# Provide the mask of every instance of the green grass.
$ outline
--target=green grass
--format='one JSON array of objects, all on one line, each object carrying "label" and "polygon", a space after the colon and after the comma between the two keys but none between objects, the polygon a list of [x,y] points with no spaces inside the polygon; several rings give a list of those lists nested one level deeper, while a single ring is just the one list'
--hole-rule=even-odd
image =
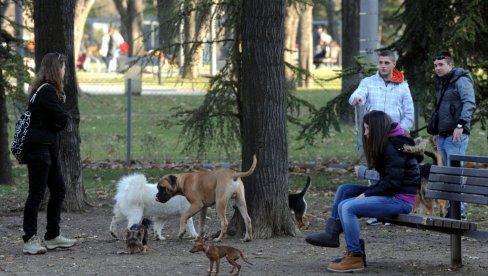
[{"label": "green grass", "polygon": [[[182,153],[183,143],[180,139],[180,127],[165,128],[160,123],[174,112],[174,108],[181,106],[180,109],[195,107],[202,103],[203,96],[141,96],[132,98],[132,159],[139,160],[186,162],[202,159],[194,153]],[[125,160],[127,140],[127,97],[122,95],[113,96],[103,95],[85,95],[79,97],[79,106],[81,115],[80,130],[81,142],[80,147],[82,160]],[[317,135],[317,145],[304,147],[297,139],[300,129],[294,125],[288,124],[289,162],[301,163],[305,166],[314,166],[331,161],[353,164],[357,161],[357,154],[355,150],[355,134],[352,126],[343,125],[341,132],[331,130],[331,137],[323,139]],[[131,171],[121,169],[83,169],[83,183],[89,193],[99,189],[113,189],[115,182],[123,175]],[[314,103],[318,109],[339,93],[340,80],[334,80],[321,87],[316,85],[306,89],[299,89],[298,96]],[[357,181],[349,172],[312,172],[314,188],[333,189],[336,185],[345,181]],[[488,147],[486,131],[482,130],[479,125],[475,125],[470,138],[468,154],[479,155],[488,155]],[[0,185],[0,195],[23,191],[27,189],[25,168],[15,168],[14,172],[17,185],[10,186]],[[225,156],[220,149],[214,149],[208,152],[204,161],[219,162],[237,162],[241,159],[240,147],[236,147],[231,153],[230,157]],[[92,79],[105,84],[115,84],[108,79],[120,79],[120,74],[83,73],[79,75],[81,83]],[[300,174],[291,174],[290,185],[292,190],[302,188],[306,178]],[[164,173],[160,170],[142,169],[151,182]],[[336,73],[331,70],[317,70],[317,76],[321,78],[330,78]],[[16,120],[11,108],[9,108],[9,134],[11,134]],[[145,76],[144,82],[153,76]],[[422,137],[429,137],[424,131]]]}]

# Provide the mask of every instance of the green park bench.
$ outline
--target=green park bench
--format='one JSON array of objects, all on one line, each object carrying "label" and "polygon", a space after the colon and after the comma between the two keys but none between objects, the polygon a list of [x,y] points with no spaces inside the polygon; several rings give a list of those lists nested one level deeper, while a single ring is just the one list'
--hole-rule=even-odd
[{"label": "green park bench", "polygon": [[466,168],[459,166],[461,162],[488,163],[488,157],[484,156],[474,156],[450,155],[451,165],[456,167],[432,166],[430,171],[429,180],[425,193],[426,198],[450,200],[450,218],[445,218],[434,216],[415,214],[402,214],[394,218],[381,218],[380,221],[398,225],[450,234],[451,236],[451,263],[452,267],[462,267],[461,242],[461,236],[464,236],[484,241],[488,240],[488,231],[479,230],[477,223],[461,220],[460,202],[488,205],[488,170],[480,168]]}]

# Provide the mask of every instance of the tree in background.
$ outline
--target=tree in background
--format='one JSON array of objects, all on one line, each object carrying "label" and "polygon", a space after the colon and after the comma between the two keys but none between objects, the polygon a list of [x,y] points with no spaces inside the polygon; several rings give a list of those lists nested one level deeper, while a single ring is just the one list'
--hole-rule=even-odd
[{"label": "tree in background", "polygon": [[182,14],[184,17],[184,31],[185,35],[184,50],[184,63],[181,76],[186,79],[196,79],[199,77],[200,69],[202,64],[203,50],[203,43],[206,39],[209,29],[212,15],[211,12],[212,0],[184,0],[182,7]]},{"label": "tree in background", "polygon": [[120,15],[121,20],[122,24],[122,29],[121,33],[126,35],[125,39],[129,45],[129,50],[128,57],[137,56],[141,56],[145,53],[144,42],[143,19],[143,9],[144,5],[143,0],[113,0]]},{"label": "tree in background", "polygon": [[[7,32],[8,27],[16,31],[20,28],[25,28],[20,24],[16,24],[12,18],[6,18],[4,13],[9,4],[14,4],[14,2],[2,1],[0,4],[0,69],[0,165],[0,185],[5,184],[13,184],[12,169],[9,139],[13,134],[9,135],[8,128],[8,124],[9,120],[7,106],[7,98],[11,100],[12,106],[17,107],[14,113],[18,113],[22,111],[26,108],[27,104],[26,96],[23,92],[23,84],[29,82],[29,68],[23,63],[23,58],[17,50],[19,47],[23,47],[24,42],[20,39],[15,38],[12,33]],[[26,9],[28,13],[31,10]]]},{"label": "tree in background", "polygon": [[62,169],[66,184],[67,191],[64,203],[64,208],[68,211],[75,211],[82,210],[86,205],[86,197],[84,189],[82,185],[82,170],[80,154],[80,140],[79,129],[80,115],[78,105],[78,88],[75,69],[74,44],[74,20],[77,0],[52,0],[48,1],[38,0],[34,0],[35,43],[36,47],[35,53],[36,69],[37,71],[44,55],[51,52],[55,52],[64,53],[67,57],[65,73],[65,85],[66,101],[65,108],[71,114],[72,118],[61,135],[61,151]]},{"label": "tree in background", "polygon": [[75,16],[74,23],[75,21],[74,28],[74,49],[75,51],[74,56],[77,58],[79,54],[80,47],[83,39],[84,30],[86,21],[92,7],[96,0],[78,0],[76,6]]},{"label": "tree in background", "polygon": [[488,26],[488,2],[473,0],[447,0],[445,1],[436,1],[435,9],[425,1],[405,1],[404,5],[396,19],[404,25],[404,29],[399,40],[391,46],[400,53],[399,62],[403,65],[413,97],[420,107],[426,107],[423,111],[424,117],[428,117],[434,107],[434,89],[432,81],[433,71],[432,57],[439,51],[448,50],[453,53],[456,66],[463,67],[470,71],[475,81],[475,90],[477,109],[474,115],[473,123],[480,121],[483,129],[486,127],[488,115]]}]

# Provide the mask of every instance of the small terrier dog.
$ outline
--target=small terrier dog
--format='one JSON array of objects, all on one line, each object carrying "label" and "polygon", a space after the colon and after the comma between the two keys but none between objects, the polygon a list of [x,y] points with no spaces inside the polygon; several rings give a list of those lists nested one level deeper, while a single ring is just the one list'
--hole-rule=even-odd
[{"label": "small terrier dog", "polygon": [[307,181],[306,185],[303,190],[299,193],[293,194],[289,194],[289,207],[294,213],[297,222],[299,227],[300,228],[306,225],[305,220],[304,222],[304,217],[307,210],[307,203],[304,198],[305,194],[308,190],[311,184],[311,177],[307,175]]},{"label": "small terrier dog", "polygon": [[140,253],[147,253],[148,229],[151,225],[151,221],[145,218],[144,218],[140,224],[135,224],[130,227],[127,231],[126,241],[127,245],[127,250],[129,254]]},{"label": "small terrier dog", "polygon": [[216,271],[215,276],[217,276],[219,272],[219,266],[221,258],[226,257],[227,261],[233,266],[232,270],[230,271],[231,275],[237,267],[237,270],[235,276],[239,274],[241,267],[236,261],[241,257],[245,262],[252,265],[253,264],[246,260],[242,252],[235,248],[228,246],[217,246],[207,243],[207,238],[199,237],[195,242],[190,252],[193,253],[201,251],[205,253],[208,258],[210,262],[210,266],[208,275],[211,275],[213,267],[213,263],[216,262]]}]

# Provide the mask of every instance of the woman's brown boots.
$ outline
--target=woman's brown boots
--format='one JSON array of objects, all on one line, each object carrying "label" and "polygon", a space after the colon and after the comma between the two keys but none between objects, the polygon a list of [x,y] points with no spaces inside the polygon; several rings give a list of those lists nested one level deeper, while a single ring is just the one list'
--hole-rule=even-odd
[{"label": "woman's brown boots", "polygon": [[345,255],[340,262],[333,262],[329,264],[328,269],[329,271],[338,272],[348,272],[359,271],[363,270],[365,266],[364,261],[363,254],[359,253],[354,253],[348,252],[347,248],[346,251]]}]

